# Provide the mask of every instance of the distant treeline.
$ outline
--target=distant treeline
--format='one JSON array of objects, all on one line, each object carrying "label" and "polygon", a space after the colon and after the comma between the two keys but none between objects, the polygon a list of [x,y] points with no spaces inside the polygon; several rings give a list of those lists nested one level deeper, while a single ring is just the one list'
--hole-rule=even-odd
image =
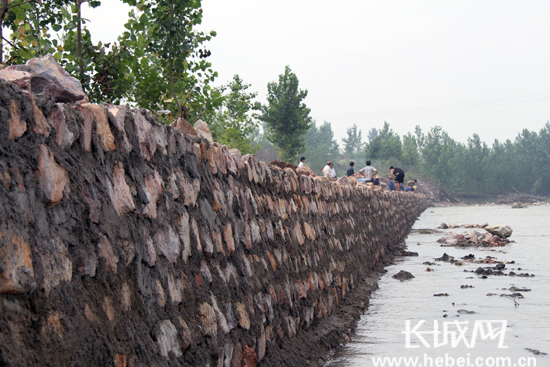
[{"label": "distant treeline", "polygon": [[[519,192],[545,196],[550,196],[550,121],[538,133],[525,129],[513,140],[502,142],[495,140],[491,147],[476,134],[469,138],[466,144],[455,141],[439,125],[424,133],[417,125],[415,132],[401,136],[393,131],[387,122],[380,130],[371,129],[365,142],[361,138],[361,131],[355,126],[349,130],[341,148],[336,140],[330,123],[326,122],[319,126],[314,121],[311,127],[305,135],[306,147],[302,154],[306,159],[307,165],[319,174],[328,159],[334,161],[338,175],[343,175],[350,160],[356,161],[356,171],[364,165],[366,159],[372,160],[382,174],[386,174],[390,165],[400,166],[407,172],[409,177],[421,174],[452,194],[458,196],[471,196],[496,195]],[[276,150],[265,139],[258,154],[264,159],[275,158]],[[262,156],[271,150],[272,157]],[[259,136],[258,141],[263,138]]]}]

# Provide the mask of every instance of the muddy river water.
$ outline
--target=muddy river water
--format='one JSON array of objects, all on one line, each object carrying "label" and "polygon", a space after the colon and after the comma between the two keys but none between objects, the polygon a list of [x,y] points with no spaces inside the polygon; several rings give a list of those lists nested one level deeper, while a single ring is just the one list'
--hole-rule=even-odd
[{"label": "muddy river water", "polygon": [[[543,205],[514,210],[509,206],[484,206],[429,208],[418,219],[407,239],[408,250],[418,252],[418,257],[395,258],[395,264],[387,267],[388,272],[380,279],[379,288],[373,295],[368,309],[362,317],[350,343],[340,348],[326,365],[331,367],[354,366],[420,367],[441,366],[449,367],[506,366],[527,366],[550,367],[550,206]],[[421,234],[420,229],[435,229],[443,222],[456,224],[502,224],[511,226],[514,232],[510,239],[516,242],[502,247],[470,247],[466,248],[442,247],[436,241],[450,232],[465,233],[471,230],[464,228],[446,229],[430,234]],[[445,253],[458,260],[471,254],[478,260],[491,256],[501,261],[508,261],[502,272],[527,273],[532,276],[491,275],[484,277],[473,272],[478,268],[492,265],[466,263],[460,267],[450,262],[436,261]],[[402,269],[415,275],[414,279],[402,281],[391,278]],[[519,292],[523,298],[506,296]],[[474,230],[484,234],[483,228]],[[429,261],[435,265],[422,264]],[[425,271],[429,267],[434,271]]]}]

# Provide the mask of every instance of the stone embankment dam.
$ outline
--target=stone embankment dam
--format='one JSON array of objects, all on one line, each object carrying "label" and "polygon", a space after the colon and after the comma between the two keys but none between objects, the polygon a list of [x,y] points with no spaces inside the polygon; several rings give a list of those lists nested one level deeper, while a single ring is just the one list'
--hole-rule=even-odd
[{"label": "stone embankment dam", "polygon": [[313,335],[332,315],[337,314],[368,276],[379,273],[392,247],[401,242],[427,204],[421,195],[373,190],[364,185],[341,184],[298,174],[294,169],[270,166],[251,155],[242,156],[198,133],[188,124],[184,129],[160,125],[147,110],[85,103],[60,103],[47,95],[35,96],[10,83],[0,81],[0,366],[211,366],[296,365],[292,351],[306,355],[300,335]]}]

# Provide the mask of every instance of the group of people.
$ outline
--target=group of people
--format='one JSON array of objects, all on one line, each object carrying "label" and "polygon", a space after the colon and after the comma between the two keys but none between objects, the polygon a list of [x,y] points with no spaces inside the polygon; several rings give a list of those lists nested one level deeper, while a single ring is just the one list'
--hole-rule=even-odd
[{"label": "group of people", "polygon": [[[404,182],[405,172],[400,168],[391,166],[389,168],[391,175],[389,178],[389,190],[402,191],[415,191],[416,187],[415,185],[417,181],[416,179],[408,182],[405,187]],[[365,167],[357,172],[363,177],[358,179],[358,182],[372,183],[374,185],[380,185],[380,182],[377,169],[370,165],[372,161],[368,160]],[[329,160],[326,165],[322,170],[324,178],[335,179],[337,178],[333,163]],[[350,162],[346,175],[349,177],[355,175],[354,166],[354,161]],[[301,156],[298,167],[304,167],[306,158]]]}]

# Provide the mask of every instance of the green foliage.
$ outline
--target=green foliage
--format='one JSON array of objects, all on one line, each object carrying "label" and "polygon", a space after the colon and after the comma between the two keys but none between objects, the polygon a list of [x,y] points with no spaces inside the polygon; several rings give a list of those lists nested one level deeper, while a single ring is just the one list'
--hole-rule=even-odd
[{"label": "green foliage", "polygon": [[390,127],[389,123],[384,122],[384,126],[379,132],[377,136],[366,145],[365,151],[367,159],[379,159],[388,160],[393,159],[397,161],[401,158],[403,148],[402,147],[401,138]]},{"label": "green foliage", "polygon": [[262,114],[258,117],[265,122],[266,132],[266,138],[278,147],[279,155],[280,159],[290,162],[294,162],[297,158],[299,152],[303,150],[305,143],[304,135],[311,126],[311,118],[309,115],[310,110],[302,101],[307,97],[307,90],[298,90],[299,83],[297,76],[292,72],[289,66],[285,66],[285,73],[279,76],[279,82],[272,82],[268,83],[268,87],[267,104],[261,107]]},{"label": "green foliage", "polygon": [[[81,15],[81,6],[85,0],[11,0],[0,0],[0,20],[11,32],[8,50],[9,58],[6,63],[23,63],[34,57],[52,54],[67,71],[81,81],[84,90],[92,102],[131,103],[156,111],[164,110],[170,116],[181,116],[191,122],[214,111],[221,106],[223,99],[219,90],[210,86],[218,75],[206,59],[211,53],[202,45],[215,36],[215,32],[205,33],[195,29],[202,21],[201,0],[123,0],[133,7],[124,34],[119,37],[119,42],[112,44],[92,43],[92,36],[86,28],[86,21]],[[102,3],[95,1],[87,1],[90,7],[97,7]]]},{"label": "green foliage", "polygon": [[355,123],[352,127],[347,129],[347,137],[342,139],[344,146],[344,153],[347,158],[351,158],[358,157],[363,152],[365,144],[362,140],[362,132],[358,128]]},{"label": "green foliage", "polygon": [[162,110],[169,110],[172,116],[179,115],[192,123],[202,116],[208,115],[221,106],[223,99],[219,90],[210,86],[218,75],[206,59],[211,53],[202,45],[215,36],[215,32],[206,33],[198,31],[194,28],[202,22],[201,0],[124,0],[129,4],[135,6],[137,11],[132,11],[128,22],[125,26],[127,30],[119,39],[122,48],[130,50],[123,62],[127,64],[130,71],[128,77],[134,81],[131,90],[127,93],[129,99],[141,106],[155,111]]},{"label": "green foliage", "polygon": [[[315,172],[321,176],[320,170],[325,166],[327,161],[332,160],[335,164],[339,159],[340,153],[338,144],[334,138],[334,133],[330,122],[325,122],[319,126],[313,121],[310,128],[305,135],[306,149],[303,154],[306,158],[306,165],[310,167]],[[334,168],[338,171],[338,167]]]},{"label": "green foliage", "polygon": [[247,90],[251,85],[243,82],[238,75],[235,75],[232,81],[221,88],[224,99],[222,108],[214,113],[210,119],[211,123],[210,126],[214,139],[220,143],[226,145],[230,148],[236,148],[240,150],[242,154],[252,153],[253,154],[257,152],[259,145],[254,143],[254,138],[259,126],[257,120],[251,115],[251,111],[259,109],[258,104],[253,102],[257,95],[257,92],[248,93]]}]

